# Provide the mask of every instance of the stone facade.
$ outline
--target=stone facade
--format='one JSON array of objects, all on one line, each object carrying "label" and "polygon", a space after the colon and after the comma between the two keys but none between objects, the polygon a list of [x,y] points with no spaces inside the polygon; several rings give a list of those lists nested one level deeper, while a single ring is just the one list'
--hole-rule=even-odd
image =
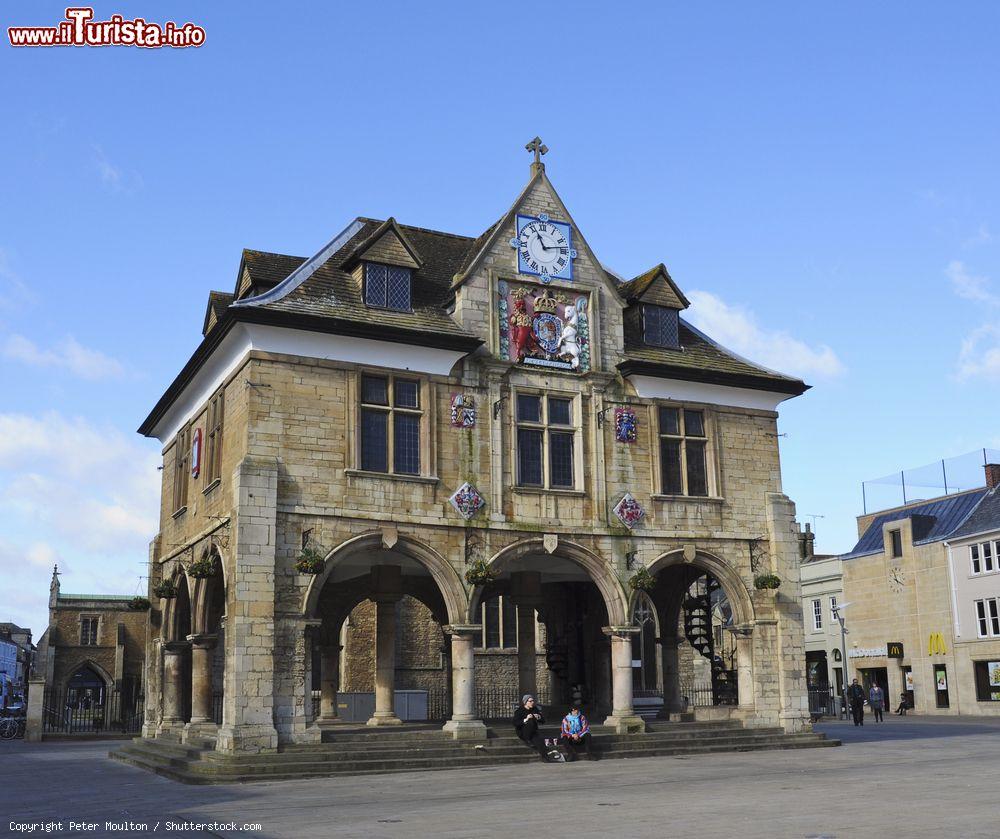
[{"label": "stone facade", "polygon": [[[539,166],[506,219],[474,243],[454,281],[452,319],[483,345],[476,351],[448,349],[436,335],[400,337],[414,318],[407,315],[388,341],[376,325],[364,337],[322,338],[313,320],[277,327],[237,326],[222,339],[207,340],[143,428],[165,441],[160,533],[151,545],[151,586],[172,579],[180,594],[154,601],[146,735],[212,736],[221,752],[272,750],[280,743],[316,741],[336,716],[336,691],[372,685],[377,710],[370,724],[395,724],[391,692],[427,677],[452,686],[450,732],[477,737],[483,729],[474,709],[476,686],[500,681],[513,692],[549,692],[553,704],[569,702],[574,685],[583,685],[587,703],[623,732],[641,727],[632,700],[633,573],[644,567],[656,583],[650,592],[663,633],[659,643],[666,714],[676,713],[681,670],[694,670],[679,627],[689,585],[706,575],[719,582],[731,608],[728,626],[740,688],[731,705],[708,710],[758,726],[807,727],[797,531],[792,503],[782,494],[775,405],[805,386],[759,371],[738,381],[728,373],[678,372],[660,375],[658,387],[679,387],[685,398],[666,399],[643,378],[618,372],[626,354],[626,289],[606,272],[574,225],[573,281],[552,281],[550,290],[587,297],[591,350],[590,372],[527,366],[499,359],[499,283],[542,289],[535,278],[517,274],[514,212],[573,221]],[[367,374],[416,382],[420,469],[403,475],[365,470],[362,463],[361,380]],[[572,487],[518,486],[518,396],[565,398],[571,404]],[[665,405],[699,412],[705,422],[707,493],[665,493],[658,409]],[[222,718],[217,730],[191,727],[195,709],[185,707],[183,684],[197,644],[213,644],[224,655]],[[523,617],[538,611],[541,621],[519,620],[517,651],[477,654],[482,598],[509,595]],[[220,389],[226,396],[220,483],[211,486],[191,471],[193,431],[208,439],[208,399]],[[292,301],[318,294],[325,267],[304,278],[293,273],[271,293],[233,305],[239,315],[260,300]],[[392,227],[380,240],[346,244],[398,264],[417,264]],[[467,481],[486,498],[485,508],[466,520],[448,500]],[[634,443],[615,441],[612,410],[623,403],[634,409],[639,422]],[[456,392],[474,399],[478,416],[472,428],[454,428],[450,409]],[[612,511],[626,492],[635,497],[644,515],[630,529]],[[251,338],[232,363],[209,366],[243,334]],[[201,557],[215,563],[211,578],[191,579],[190,564]],[[763,572],[779,575],[779,591],[755,591],[754,578]],[[466,572],[487,566],[494,580],[484,587],[467,583]],[[295,566],[312,551],[324,561],[317,575]],[[174,480],[186,480],[186,504],[175,510]],[[321,682],[321,712],[314,719],[310,689]],[[427,252],[412,281],[432,270]],[[321,303],[353,293],[345,284]],[[429,232],[403,228],[415,240]]]},{"label": "stone facade", "polygon": [[149,610],[131,608],[132,595],[86,595],[61,593],[58,569],[54,569],[50,588],[49,624],[39,642],[35,665],[35,679],[44,680],[45,688],[64,696],[74,676],[82,671],[87,671],[108,691],[125,690],[131,698],[142,694],[148,632]]}]

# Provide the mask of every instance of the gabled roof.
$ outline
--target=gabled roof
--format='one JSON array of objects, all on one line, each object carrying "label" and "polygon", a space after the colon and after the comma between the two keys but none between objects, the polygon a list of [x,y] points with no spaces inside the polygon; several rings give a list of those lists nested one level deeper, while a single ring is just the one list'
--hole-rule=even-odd
[{"label": "gabled roof", "polygon": [[942,497],[928,502],[887,511],[875,517],[852,550],[841,558],[846,560],[883,552],[885,548],[883,538],[883,525],[893,521],[900,521],[913,517],[921,520],[923,534],[913,542],[916,546],[942,540],[954,535],[987,493],[985,487],[975,490]]},{"label": "gabled roof", "polygon": [[203,336],[207,334],[214,325],[221,319],[229,305],[233,302],[234,296],[232,293],[216,291],[210,291],[210,293],[205,315],[202,332]]},{"label": "gabled roof", "polygon": [[271,289],[283,280],[304,261],[304,258],[249,249],[243,249],[234,297],[238,298],[242,296],[240,291],[252,288],[255,294]]},{"label": "gabled roof", "polygon": [[[345,270],[350,270],[370,251],[377,250],[381,240],[388,235],[394,236],[409,257],[408,267],[419,268],[423,267],[424,261],[410,239],[394,218],[390,218],[380,224],[363,239],[357,242],[353,247],[350,253],[343,262],[341,267]],[[375,261],[385,261],[393,264],[393,257],[386,258],[386,254],[380,250]]]},{"label": "gabled roof", "polygon": [[646,375],[661,378],[671,378],[796,395],[804,393],[810,387],[799,379],[785,375],[756,364],[723,347],[679,317],[679,330],[680,348],[674,349],[645,345],[640,336],[626,329],[625,344],[625,360],[617,366],[623,376]]},{"label": "gabled roof", "polygon": [[951,538],[957,539],[1000,530],[1000,486],[986,492],[979,503],[966,519],[962,525],[951,534]]},{"label": "gabled roof", "polygon": [[623,298],[630,304],[641,300],[645,302],[680,309],[688,308],[690,304],[688,300],[673,280],[664,264],[660,263],[644,273],[620,285],[619,290]]}]

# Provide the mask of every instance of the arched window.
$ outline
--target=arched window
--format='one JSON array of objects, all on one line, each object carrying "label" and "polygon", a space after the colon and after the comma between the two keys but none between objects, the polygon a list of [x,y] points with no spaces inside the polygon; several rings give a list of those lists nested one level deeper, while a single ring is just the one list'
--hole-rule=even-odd
[{"label": "arched window", "polygon": [[91,665],[84,665],[73,673],[67,684],[67,701],[74,707],[86,708],[104,705],[106,686],[104,679]]},{"label": "arched window", "polygon": [[633,682],[633,690],[652,694],[659,690],[656,645],[657,634],[655,608],[647,594],[640,592],[633,611],[633,623],[640,628],[640,632],[632,636]]}]

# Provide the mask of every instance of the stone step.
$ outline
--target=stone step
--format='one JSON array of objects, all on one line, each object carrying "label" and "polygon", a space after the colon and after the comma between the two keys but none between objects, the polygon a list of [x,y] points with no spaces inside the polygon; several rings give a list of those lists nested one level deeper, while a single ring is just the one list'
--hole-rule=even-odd
[{"label": "stone step", "polygon": [[[427,756],[418,757],[408,754],[394,758],[387,756],[343,762],[310,759],[309,754],[300,754],[297,761],[289,763],[272,760],[279,755],[248,756],[244,758],[228,758],[223,762],[178,759],[150,754],[153,750],[131,746],[112,753],[112,757],[171,778],[189,783],[224,783],[257,780],[275,780],[310,777],[360,775],[438,769],[459,769],[535,762],[539,756],[523,747],[514,752],[497,754],[490,748],[483,750],[470,749],[465,755]],[[663,745],[642,742],[643,738],[630,747],[617,744],[599,755],[605,759],[629,759],[643,757],[689,756],[708,753],[808,748],[837,746],[840,742],[807,733],[794,735],[765,735],[713,743],[698,743]]]}]

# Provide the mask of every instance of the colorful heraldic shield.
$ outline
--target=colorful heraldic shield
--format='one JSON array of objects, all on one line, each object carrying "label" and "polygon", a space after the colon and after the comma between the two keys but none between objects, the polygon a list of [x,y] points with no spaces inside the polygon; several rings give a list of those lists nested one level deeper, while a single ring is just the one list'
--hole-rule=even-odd
[{"label": "colorful heraldic shield", "polygon": [[464,519],[469,520],[486,505],[486,500],[476,488],[470,482],[465,482],[449,499],[454,508]]},{"label": "colorful heraldic shield", "polygon": [[613,512],[627,528],[632,529],[640,522],[644,515],[644,511],[642,507],[631,493],[626,493],[613,508]]},{"label": "colorful heraldic shield", "polygon": [[620,408],[615,408],[615,437],[616,441],[626,443],[634,443],[637,438],[637,419],[635,411],[629,408]]},{"label": "colorful heraldic shield", "polygon": [[589,372],[591,363],[590,350],[589,296],[585,295],[567,295],[560,291],[528,284],[512,284],[502,280],[498,285],[499,352],[502,359],[525,365],[578,372]]},{"label": "colorful heraldic shield", "polygon": [[452,396],[451,405],[451,425],[458,428],[471,428],[475,426],[476,422],[476,410],[474,396],[458,393]]}]

